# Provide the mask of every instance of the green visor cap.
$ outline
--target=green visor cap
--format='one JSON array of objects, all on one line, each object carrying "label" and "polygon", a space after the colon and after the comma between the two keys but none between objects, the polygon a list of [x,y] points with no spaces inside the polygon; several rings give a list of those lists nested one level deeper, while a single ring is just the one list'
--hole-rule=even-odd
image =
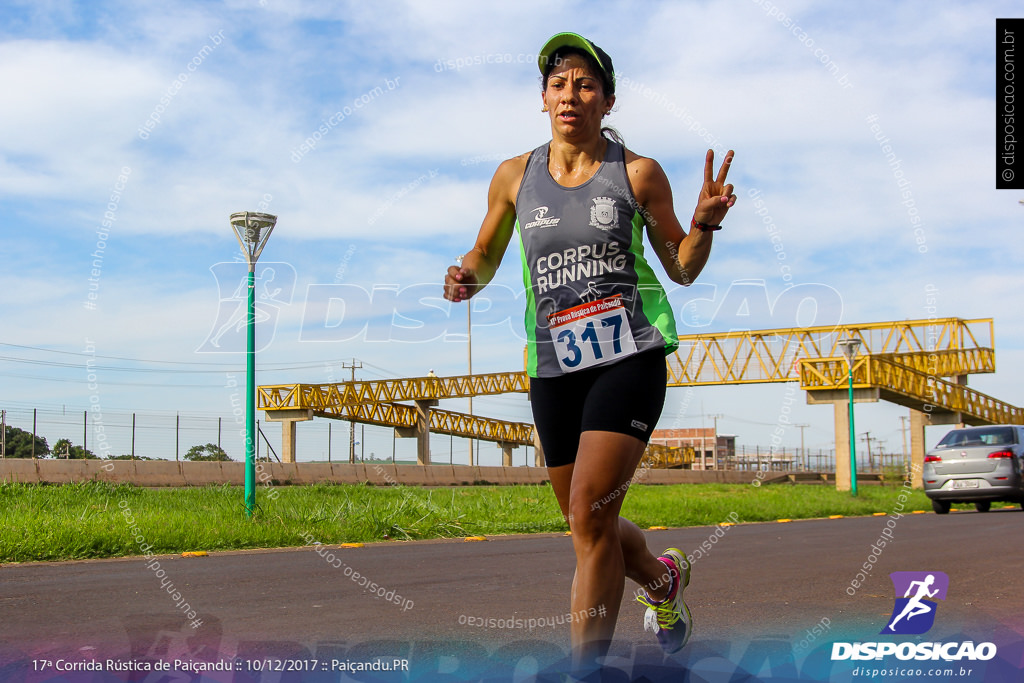
[{"label": "green visor cap", "polygon": [[547,41],[541,49],[538,55],[538,67],[543,75],[545,68],[557,51],[564,47],[575,47],[591,55],[605,72],[613,83],[615,82],[614,70],[610,56],[603,50],[591,41],[575,33],[569,32],[557,33]]}]

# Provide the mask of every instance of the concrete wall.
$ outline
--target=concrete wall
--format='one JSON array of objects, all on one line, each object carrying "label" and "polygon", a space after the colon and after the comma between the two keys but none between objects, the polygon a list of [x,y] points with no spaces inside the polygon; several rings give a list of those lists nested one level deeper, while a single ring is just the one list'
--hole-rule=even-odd
[{"label": "concrete wall", "polygon": [[[293,484],[298,485],[325,482],[446,486],[481,484],[537,484],[547,481],[547,470],[543,468],[449,465],[396,465],[387,463],[257,463],[256,483]],[[151,487],[169,486],[174,487],[219,484],[244,485],[244,462],[119,461],[0,459],[0,481],[31,483],[65,483],[95,480]],[[750,483],[755,475],[750,472],[728,471],[648,470],[640,473],[637,482],[657,484],[684,483]],[[784,474],[772,473],[763,479],[762,483],[787,480]]]}]

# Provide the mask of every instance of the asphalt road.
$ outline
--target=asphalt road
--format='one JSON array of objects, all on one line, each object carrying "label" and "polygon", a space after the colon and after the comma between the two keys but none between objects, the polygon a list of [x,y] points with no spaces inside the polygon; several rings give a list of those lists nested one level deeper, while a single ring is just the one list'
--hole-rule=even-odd
[{"label": "asphalt road", "polygon": [[[409,659],[414,668],[458,676],[475,667],[484,671],[489,656],[526,666],[519,658],[530,652],[542,665],[557,661],[568,649],[568,626],[545,624],[566,613],[575,557],[568,536],[548,535],[492,537],[486,542],[443,541],[389,542],[358,548],[295,549],[214,553],[206,557],[158,556],[159,567],[141,558],[0,566],[0,672],[42,661],[81,661],[106,658],[208,660],[273,657],[326,661],[375,655]],[[877,640],[895,603],[890,571],[944,571],[949,577],[949,593],[927,638],[1008,642],[1024,640],[1020,538],[1024,513],[1018,508],[971,512],[766,523],[646,532],[652,551],[675,545],[694,555],[706,540],[708,550],[697,556],[686,597],[697,624],[692,642],[675,660],[663,660],[651,634],[642,631],[643,608],[632,600],[633,584],[627,585],[612,653],[623,661],[656,661],[664,665],[749,659],[752,644],[769,643],[799,655],[836,640]],[[851,584],[866,561],[874,564],[859,589]],[[893,538],[877,555],[871,548],[889,527]],[[209,680],[279,680],[236,672],[232,677]],[[317,677],[293,672],[280,680],[312,680]]]}]

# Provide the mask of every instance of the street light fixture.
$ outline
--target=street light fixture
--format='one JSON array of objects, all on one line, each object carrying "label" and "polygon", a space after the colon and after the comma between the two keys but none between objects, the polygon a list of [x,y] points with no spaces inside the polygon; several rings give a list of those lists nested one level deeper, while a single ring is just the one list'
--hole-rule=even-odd
[{"label": "street light fixture", "polygon": [[246,414],[245,506],[247,516],[251,517],[255,508],[255,365],[255,265],[276,224],[277,216],[271,214],[245,211],[231,214],[230,219],[233,230],[247,261],[248,266],[247,339],[246,371],[247,379]]},{"label": "street light fixture", "polygon": [[836,343],[842,350],[848,365],[848,380],[849,392],[848,396],[849,412],[849,438],[851,489],[851,496],[857,496],[856,456],[855,447],[854,400],[852,363],[862,342],[859,338],[852,337],[840,340]]}]

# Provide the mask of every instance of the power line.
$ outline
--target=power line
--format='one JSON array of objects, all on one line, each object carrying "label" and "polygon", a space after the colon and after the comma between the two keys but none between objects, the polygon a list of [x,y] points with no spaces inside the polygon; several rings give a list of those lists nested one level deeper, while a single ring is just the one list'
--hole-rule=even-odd
[{"label": "power line", "polygon": [[[0,346],[92,359],[117,360],[149,364],[183,366],[212,366],[209,370],[176,370],[176,372],[216,372],[229,371],[237,367],[237,363],[191,361],[177,361],[161,359],[152,359],[136,358],[67,351],[0,342]],[[320,361],[306,361],[299,363],[286,363],[273,366],[261,366],[259,370],[284,370],[305,369],[340,364],[341,360],[328,359]],[[64,367],[82,368],[83,364],[65,363],[16,357],[0,356],[0,360]],[[160,372],[168,372],[168,370],[137,368],[123,368],[116,366],[96,366],[96,370],[118,370]],[[242,350],[237,354],[245,354]],[[215,365],[219,369],[211,369]]]},{"label": "power line", "polygon": [[[209,388],[221,385],[218,383],[196,384],[177,384],[170,385],[166,382],[125,382],[111,381],[105,379],[99,383],[103,386],[119,386],[177,388]],[[86,378],[81,378],[76,379],[72,378],[48,377],[38,376],[15,373],[8,373],[0,372],[0,376],[34,380],[35,381],[44,381],[81,384],[86,383]]]}]

